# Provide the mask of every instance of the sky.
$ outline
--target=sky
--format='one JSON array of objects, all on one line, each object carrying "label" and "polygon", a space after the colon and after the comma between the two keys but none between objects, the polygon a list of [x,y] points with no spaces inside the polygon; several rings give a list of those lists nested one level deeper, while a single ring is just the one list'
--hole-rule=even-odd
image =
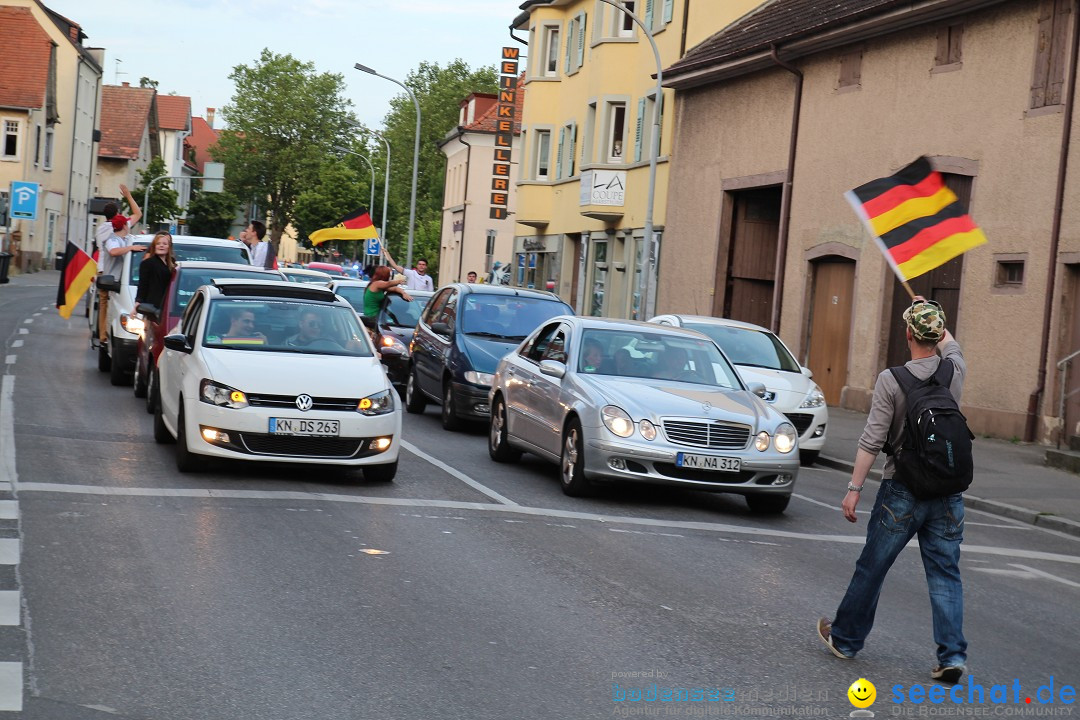
[{"label": "sky", "polygon": [[[86,46],[105,48],[104,84],[137,83],[144,76],[159,81],[158,93],[190,96],[193,116],[205,116],[206,107],[221,108],[230,101],[234,88],[228,76],[235,65],[253,65],[264,47],[314,64],[316,71],[343,74],[346,96],[360,122],[380,129],[392,97],[402,92],[398,85],[353,69],[357,61],[383,74],[401,80],[422,61],[444,64],[460,57],[473,68],[497,64],[502,46],[516,44],[508,34],[508,25],[519,13],[520,0],[42,0],[46,6],[79,24],[87,35]],[[223,127],[219,114],[215,127]]]}]

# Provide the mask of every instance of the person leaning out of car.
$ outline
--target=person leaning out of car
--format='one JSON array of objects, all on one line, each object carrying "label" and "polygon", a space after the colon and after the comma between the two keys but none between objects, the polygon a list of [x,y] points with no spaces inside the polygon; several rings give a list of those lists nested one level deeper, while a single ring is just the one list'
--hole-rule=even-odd
[{"label": "person leaning out of car", "polygon": [[391,272],[389,266],[380,266],[375,269],[371,280],[365,289],[363,297],[363,315],[361,319],[365,326],[372,328],[376,327],[378,315],[387,292],[393,292],[398,294],[407,301],[413,300],[401,286],[406,281],[402,279],[390,279]]},{"label": "person leaning out of car", "polygon": [[154,236],[139,266],[139,281],[135,301],[137,306],[141,303],[161,309],[176,264],[171,233],[159,231]]}]

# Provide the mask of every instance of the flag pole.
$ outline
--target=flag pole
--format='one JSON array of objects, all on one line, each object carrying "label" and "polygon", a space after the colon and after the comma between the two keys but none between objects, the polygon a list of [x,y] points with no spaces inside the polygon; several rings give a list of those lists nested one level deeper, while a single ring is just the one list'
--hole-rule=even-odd
[{"label": "flag pole", "polygon": [[901,281],[901,283],[905,290],[906,290],[913,301],[917,298],[913,290],[910,286],[907,281]]}]

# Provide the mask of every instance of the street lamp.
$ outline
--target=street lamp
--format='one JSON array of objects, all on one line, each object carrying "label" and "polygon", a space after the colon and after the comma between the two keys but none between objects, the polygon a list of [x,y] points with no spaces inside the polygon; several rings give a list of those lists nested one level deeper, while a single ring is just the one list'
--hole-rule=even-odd
[{"label": "street lamp", "polygon": [[406,267],[411,267],[413,254],[417,189],[418,165],[420,145],[421,113],[419,101],[413,92],[403,83],[393,78],[380,74],[373,69],[356,62],[353,67],[361,71],[392,82],[403,88],[413,101],[416,109],[416,128],[415,132],[410,205],[410,213],[408,233]]},{"label": "street lamp", "polygon": [[390,179],[390,158],[391,152],[390,145],[387,138],[381,133],[375,130],[368,128],[360,123],[349,120],[345,121],[354,128],[361,129],[379,138],[384,144],[386,151],[384,190],[383,205],[381,219],[382,224],[381,231],[381,240],[385,243],[387,235],[388,218],[387,217],[387,208],[388,194]]},{"label": "street lamp", "polygon": [[[618,0],[600,0],[616,8],[632,19],[642,32],[651,45],[656,63],[656,83],[653,113],[653,129],[650,141],[650,171],[647,206],[644,229],[644,241],[649,251],[649,263],[654,269],[656,260],[655,254],[653,222],[657,166],[660,136],[660,110],[662,99],[662,62],[659,50],[650,30],[636,14],[630,10]],[[645,310],[652,301],[651,293],[646,296]],[[648,285],[651,281],[654,270],[650,270],[650,275],[644,279]]]},{"label": "street lamp", "polygon": [[374,168],[369,158],[362,154],[341,146],[336,146],[334,151],[350,154],[356,156],[362,159],[368,164],[371,174],[370,195],[370,199],[368,208],[370,212],[374,202],[374,193],[375,173]]}]

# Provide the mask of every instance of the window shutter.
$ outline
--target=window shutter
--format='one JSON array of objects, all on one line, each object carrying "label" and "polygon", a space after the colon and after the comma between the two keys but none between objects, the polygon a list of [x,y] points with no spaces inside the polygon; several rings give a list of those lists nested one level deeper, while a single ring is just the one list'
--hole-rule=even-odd
[{"label": "window shutter", "polygon": [[567,127],[568,151],[566,156],[568,169],[564,176],[571,177],[575,174],[575,151],[577,128],[576,122]]},{"label": "window shutter", "polygon": [[557,152],[556,163],[556,179],[562,179],[565,135],[565,128],[560,129]]},{"label": "window shutter", "polygon": [[564,74],[569,74],[571,70],[572,44],[573,46],[575,27],[574,20],[571,20],[567,25],[567,33],[564,56]]},{"label": "window shutter", "polygon": [[644,134],[643,130],[645,118],[645,111],[646,99],[643,97],[639,99],[637,115],[637,126],[635,138],[634,162],[640,162],[642,158],[642,146]]},{"label": "window shutter", "polygon": [[578,17],[578,35],[577,58],[577,64],[579,68],[583,65],[584,53],[584,41],[586,29],[586,24],[587,16],[585,12],[581,12]]},{"label": "window shutter", "polygon": [[673,12],[674,0],[664,0],[663,11],[663,22],[666,24],[671,22],[673,18]]},{"label": "window shutter", "polygon": [[645,14],[643,20],[651,35],[653,30],[654,0],[646,0]]},{"label": "window shutter", "polygon": [[659,109],[660,113],[658,133],[658,144],[657,142],[658,154],[660,151],[659,149],[662,142],[662,133],[664,118],[664,102],[665,96],[662,92],[659,99],[660,105]]}]

